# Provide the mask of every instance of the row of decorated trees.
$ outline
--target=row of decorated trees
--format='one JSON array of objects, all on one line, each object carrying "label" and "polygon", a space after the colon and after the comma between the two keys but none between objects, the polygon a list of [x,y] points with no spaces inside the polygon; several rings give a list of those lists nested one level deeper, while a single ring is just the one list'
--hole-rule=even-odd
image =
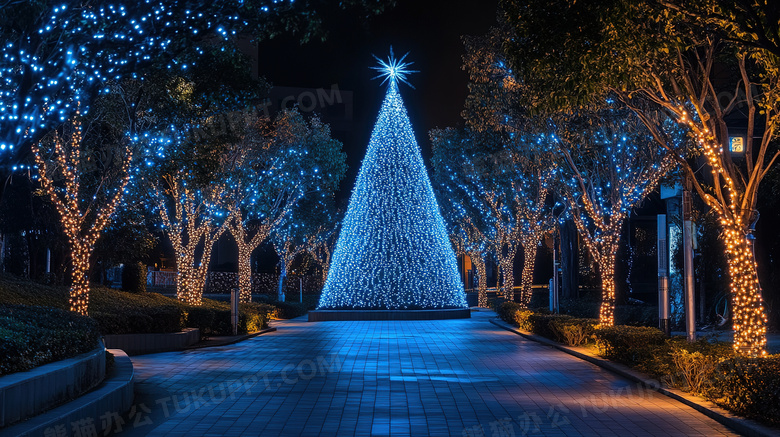
[{"label": "row of decorated trees", "polygon": [[[734,316],[735,350],[752,356],[765,354],[767,319],[758,278],[751,233],[756,220],[759,186],[777,160],[778,91],[780,43],[776,10],[767,2],[669,1],[551,2],[503,0],[499,26],[483,38],[466,38],[465,68],[470,76],[469,94],[464,111],[465,128],[431,131],[435,177],[456,248],[471,256],[480,271],[486,254],[491,253],[499,263],[504,294],[511,299],[513,276],[505,257],[512,256],[518,243],[524,248],[525,272],[533,268],[533,232],[544,233],[562,212],[572,219],[600,273],[602,284],[601,324],[614,324],[614,258],[626,217],[663,178],[684,178],[720,223],[724,254],[729,262],[731,305]],[[522,302],[527,303],[528,284],[522,279]],[[484,274],[480,274],[480,291],[484,295]]]}]

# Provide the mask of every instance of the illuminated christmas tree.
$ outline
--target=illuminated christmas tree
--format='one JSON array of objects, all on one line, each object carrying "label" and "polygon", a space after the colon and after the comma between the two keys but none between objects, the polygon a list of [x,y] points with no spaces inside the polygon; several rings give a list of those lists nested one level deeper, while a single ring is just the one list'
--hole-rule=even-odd
[{"label": "illuminated christmas tree", "polygon": [[319,309],[405,309],[428,308],[463,308],[467,306],[453,250],[398,88],[398,81],[406,82],[406,75],[412,72],[403,58],[395,59],[391,51],[390,60],[375,68],[389,85],[363,161],[342,227],[319,305]]}]

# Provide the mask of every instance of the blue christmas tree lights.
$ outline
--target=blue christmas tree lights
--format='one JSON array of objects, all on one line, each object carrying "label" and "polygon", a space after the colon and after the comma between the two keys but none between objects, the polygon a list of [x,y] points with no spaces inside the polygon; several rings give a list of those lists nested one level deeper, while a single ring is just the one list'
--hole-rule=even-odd
[{"label": "blue christmas tree lights", "polygon": [[389,85],[363,161],[342,227],[318,309],[382,309],[467,308],[463,286],[458,275],[457,262],[418,146],[398,88],[398,81],[406,81],[409,64],[394,58],[391,51],[391,58],[377,67]]}]

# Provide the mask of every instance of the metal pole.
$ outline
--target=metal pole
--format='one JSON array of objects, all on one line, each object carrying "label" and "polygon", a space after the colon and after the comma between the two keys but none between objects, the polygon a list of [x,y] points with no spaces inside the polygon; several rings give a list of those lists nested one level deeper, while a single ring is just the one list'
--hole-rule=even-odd
[{"label": "metal pole", "polygon": [[240,297],[238,288],[232,288],[231,291],[231,320],[233,335],[237,335],[239,318],[239,301]]},{"label": "metal pole", "polygon": [[464,289],[465,289],[469,288],[467,287],[466,268],[465,261],[466,257],[465,253],[461,255],[461,268],[462,266],[461,272],[462,280],[464,285]]},{"label": "metal pole", "polygon": [[671,327],[669,321],[670,307],[669,292],[668,260],[667,225],[666,214],[659,214],[657,217],[657,242],[658,264],[658,292],[659,314],[659,327],[667,336],[671,336]]},{"label": "metal pole", "polygon": [[302,297],[302,277],[299,277],[299,298],[301,303],[303,302]]},{"label": "metal pole", "polygon": [[554,313],[559,313],[559,305],[558,266],[556,244],[557,229],[553,232],[552,241],[553,267],[553,274],[551,288],[552,286],[551,292],[550,311]]},{"label": "metal pole", "polygon": [[695,290],[693,266],[693,253],[692,242],[693,238],[692,233],[693,229],[691,219],[691,210],[692,208],[690,190],[686,186],[682,194],[683,236],[684,274],[685,303],[686,317],[686,328],[687,338],[690,343],[696,341],[695,318],[696,305],[695,304]]}]

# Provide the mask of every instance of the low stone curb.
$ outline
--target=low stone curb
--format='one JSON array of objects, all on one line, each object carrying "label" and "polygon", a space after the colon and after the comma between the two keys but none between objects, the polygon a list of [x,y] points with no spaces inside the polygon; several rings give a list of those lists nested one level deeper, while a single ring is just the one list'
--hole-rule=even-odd
[{"label": "low stone curb", "polygon": [[[80,429],[82,425],[88,427],[93,425],[97,435],[102,435],[103,418],[119,416],[130,409],[133,399],[133,367],[129,357],[121,350],[112,349],[108,351],[115,356],[115,364],[110,376],[97,388],[71,401],[28,420],[0,430],[0,436],[32,436],[71,435],[73,428]],[[110,421],[106,421],[109,427],[114,423]]]},{"label": "low stone curb", "polygon": [[530,340],[550,346],[568,354],[596,365],[633,382],[639,383],[644,387],[658,392],[678,401],[700,412],[739,433],[749,437],[773,437],[780,436],[780,430],[776,430],[751,420],[733,414],[713,403],[672,388],[662,387],[659,381],[623,365],[598,357],[585,348],[566,346],[546,338],[520,330],[498,319],[489,319],[492,324]]},{"label": "low stone curb", "polygon": [[204,348],[222,346],[230,345],[255,337],[270,332],[274,332],[278,329],[275,327],[270,327],[262,330],[237,337],[231,337],[223,341],[219,341],[209,342],[209,341],[197,343],[193,345],[186,347],[185,350],[199,349]]}]

